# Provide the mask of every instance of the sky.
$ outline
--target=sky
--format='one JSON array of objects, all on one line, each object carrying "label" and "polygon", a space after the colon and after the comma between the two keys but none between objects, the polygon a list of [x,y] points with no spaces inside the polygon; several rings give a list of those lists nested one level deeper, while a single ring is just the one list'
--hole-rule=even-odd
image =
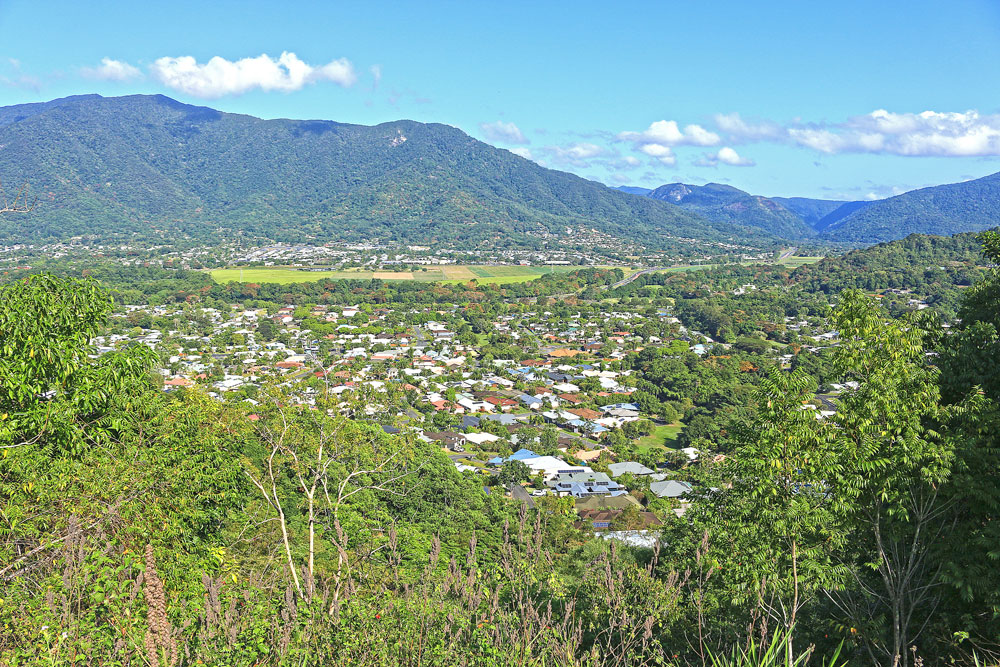
[{"label": "sky", "polygon": [[928,185],[967,180],[1000,171],[1000,0],[771,1],[545,2],[226,2],[0,1],[0,106],[48,100],[74,94],[164,94],[181,101],[266,118],[326,119],[367,125],[403,119],[451,124],[477,138],[548,166],[609,184],[654,187],[668,183],[726,183],[760,195],[846,199],[880,198]]}]

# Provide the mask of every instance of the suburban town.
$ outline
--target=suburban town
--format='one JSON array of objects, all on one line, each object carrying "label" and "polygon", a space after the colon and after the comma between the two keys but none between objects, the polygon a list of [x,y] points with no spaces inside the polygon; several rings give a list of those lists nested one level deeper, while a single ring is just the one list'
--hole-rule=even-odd
[{"label": "suburban town", "polygon": [[[648,528],[660,525],[665,515],[681,516],[695,495],[712,491],[689,475],[703,457],[717,464],[726,456],[714,450],[710,439],[683,436],[682,413],[636,389],[644,375],[630,362],[647,348],[712,364],[714,357],[729,358],[734,348],[686,325],[669,311],[646,308],[523,309],[491,319],[465,316],[460,309],[314,305],[289,305],[247,309],[237,303],[226,309],[174,305],[124,305],[112,320],[114,333],[94,340],[99,355],[136,342],[148,346],[161,357],[162,391],[201,390],[221,402],[246,404],[246,419],[255,420],[254,406],[274,398],[268,390],[302,405],[315,405],[318,396],[335,397],[341,415],[376,422],[388,433],[409,435],[440,447],[460,472],[480,477],[484,493],[503,493],[532,507],[548,499],[569,499],[582,527],[610,538],[641,542]],[[823,329],[822,320],[799,321],[787,316],[782,328],[793,333],[804,327],[812,333],[800,354],[817,356],[837,345],[837,331]],[[831,397],[844,387],[833,385],[822,403],[807,406],[820,419],[834,415]],[[775,364],[789,366],[793,354],[770,353]],[[738,295],[757,288],[746,283],[732,291]]]}]

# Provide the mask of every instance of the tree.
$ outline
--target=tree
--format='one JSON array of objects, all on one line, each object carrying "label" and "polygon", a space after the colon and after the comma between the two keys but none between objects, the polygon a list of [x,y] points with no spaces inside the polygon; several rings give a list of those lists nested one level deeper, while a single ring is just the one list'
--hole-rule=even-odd
[{"label": "tree", "polygon": [[865,643],[874,661],[909,666],[909,650],[940,602],[941,565],[929,558],[934,544],[949,534],[948,505],[940,491],[949,474],[953,453],[949,443],[930,427],[940,416],[940,395],[936,369],[924,362],[923,331],[915,317],[890,322],[876,303],[857,290],[844,291],[834,317],[842,341],[835,354],[835,364],[842,377],[859,382],[858,389],[842,394],[834,421],[838,429],[839,473],[831,479],[831,490],[842,504],[848,535],[845,563],[851,573],[854,585],[841,592],[831,592],[831,597],[864,632]]},{"label": "tree", "polygon": [[275,335],[275,327],[273,321],[267,317],[263,317],[258,321],[257,328],[257,332],[263,341],[272,341]]},{"label": "tree", "polygon": [[37,198],[29,204],[28,185],[26,182],[20,186],[14,196],[13,200],[9,200],[0,181],[0,214],[13,213],[26,213],[33,210],[37,202]]},{"label": "tree", "polygon": [[146,346],[135,344],[95,359],[90,341],[103,327],[113,306],[110,295],[93,280],[65,279],[47,275],[36,275],[0,288],[0,444],[3,449],[43,442],[54,449],[76,452],[115,433],[115,412],[130,399],[150,386],[149,374],[157,356]]},{"label": "tree", "polygon": [[521,461],[517,460],[512,460],[504,462],[496,477],[497,482],[506,488],[510,488],[515,485],[531,479],[531,472],[527,465]]},{"label": "tree", "polygon": [[[377,516],[358,514],[359,506],[371,510],[378,495],[406,495],[407,484],[426,461],[415,459],[415,453],[375,426],[327,416],[325,411],[308,410],[300,406],[283,406],[280,395],[273,395],[260,411],[262,416],[255,429],[266,450],[264,461],[245,461],[244,473],[263,498],[278,524],[288,573],[299,596],[310,601],[316,591],[317,555],[323,552],[322,543],[333,545],[337,561],[333,569],[332,610],[338,603],[355,565],[352,555],[365,522],[378,520]],[[306,535],[295,532],[296,515],[305,517]],[[296,492],[289,492],[287,480],[294,480]]]},{"label": "tree", "polygon": [[738,578],[737,588],[783,629],[786,665],[795,664],[794,631],[801,609],[839,581],[839,571],[831,560],[843,537],[836,520],[836,498],[828,492],[828,481],[837,475],[835,432],[829,425],[816,420],[813,411],[802,410],[802,402],[812,396],[813,383],[807,375],[773,369],[761,382],[756,397],[757,409],[752,418],[737,429],[735,453],[727,459],[727,475],[733,486],[712,496],[709,522],[713,525],[711,543],[718,551],[717,555]]},{"label": "tree", "polygon": [[551,425],[546,425],[539,434],[538,441],[538,453],[543,454],[551,454],[557,451],[558,445],[559,431]]}]

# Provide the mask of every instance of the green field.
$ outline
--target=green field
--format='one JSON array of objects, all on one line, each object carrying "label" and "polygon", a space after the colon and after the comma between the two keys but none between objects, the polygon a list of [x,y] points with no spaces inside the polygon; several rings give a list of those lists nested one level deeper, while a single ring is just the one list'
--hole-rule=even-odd
[{"label": "green field", "polygon": [[413,271],[377,271],[353,269],[338,271],[306,271],[285,267],[233,267],[213,270],[209,273],[216,282],[274,283],[283,284],[324,280],[342,280],[346,279],[365,280],[373,279],[448,283],[457,284],[474,280],[481,284],[493,283],[504,284],[530,281],[551,273],[563,273],[583,268],[578,266],[488,266],[444,265]]},{"label": "green field", "polygon": [[821,256],[809,256],[803,257],[797,256],[793,256],[778,261],[777,264],[793,268],[797,268],[804,265],[816,263],[825,258]]},{"label": "green field", "polygon": [[679,433],[683,428],[682,424],[677,423],[672,425],[664,425],[656,426],[651,434],[643,437],[636,441],[636,449],[640,451],[645,451],[653,448],[664,449],[675,447],[675,442]]}]

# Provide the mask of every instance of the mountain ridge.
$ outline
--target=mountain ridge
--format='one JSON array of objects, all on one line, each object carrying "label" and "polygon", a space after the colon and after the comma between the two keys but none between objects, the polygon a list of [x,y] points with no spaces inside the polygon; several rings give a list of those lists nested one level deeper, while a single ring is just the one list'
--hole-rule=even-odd
[{"label": "mountain ridge", "polygon": [[776,245],[777,239],[752,228],[709,220],[662,202],[632,197],[575,175],[550,169],[477,140],[449,125],[402,120],[367,126],[324,120],[264,119],[181,103],[163,95],[114,97],[82,96],[0,109],[0,172],[8,182],[29,181],[41,200],[31,218],[3,220],[0,238],[62,239],[77,236],[125,237],[247,237],[296,242],[388,238],[404,243],[436,241],[480,245],[514,242],[537,246],[566,235],[565,229],[597,231],[633,243],[657,247],[676,247],[682,238],[707,243]]}]

